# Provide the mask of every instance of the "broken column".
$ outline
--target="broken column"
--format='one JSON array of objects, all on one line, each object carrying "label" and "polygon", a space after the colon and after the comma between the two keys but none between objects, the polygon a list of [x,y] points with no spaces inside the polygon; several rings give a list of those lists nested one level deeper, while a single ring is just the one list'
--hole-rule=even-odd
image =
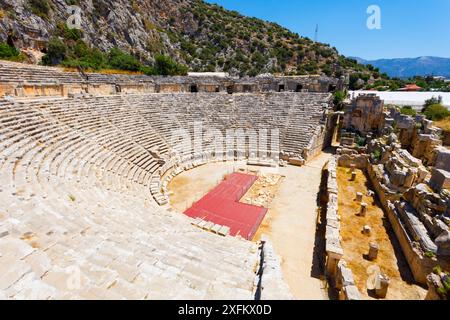
[{"label": "broken column", "polygon": [[352,171],[351,174],[351,181],[355,181],[356,179],[356,171]]},{"label": "broken column", "polygon": [[371,234],[371,230],[370,226],[366,225],[363,227],[362,233],[363,231],[363,234],[369,235]]},{"label": "broken column", "polygon": [[362,217],[365,217],[367,212],[367,206],[369,206],[365,203],[361,203],[361,207],[359,215]]},{"label": "broken column", "polygon": [[357,192],[356,195],[356,201],[361,202],[363,198],[363,194],[361,192]]},{"label": "broken column", "polygon": [[385,298],[386,298],[390,281],[389,277],[386,275],[382,273],[379,273],[376,278],[375,287],[375,293],[376,297],[384,299]]},{"label": "broken column", "polygon": [[372,261],[376,260],[378,255],[379,249],[379,248],[378,244],[374,243],[370,243],[369,247],[369,251],[368,258],[371,262]]}]

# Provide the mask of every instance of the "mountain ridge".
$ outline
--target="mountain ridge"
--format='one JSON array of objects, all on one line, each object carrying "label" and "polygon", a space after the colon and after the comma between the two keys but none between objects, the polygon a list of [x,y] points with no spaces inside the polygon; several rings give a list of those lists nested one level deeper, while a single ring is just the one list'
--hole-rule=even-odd
[{"label": "mountain ridge", "polygon": [[422,56],[414,58],[401,58],[385,59],[367,60],[357,57],[350,57],[360,63],[366,65],[370,64],[391,76],[391,77],[406,78],[417,76],[442,76],[450,78],[450,58],[437,57],[433,56]]}]

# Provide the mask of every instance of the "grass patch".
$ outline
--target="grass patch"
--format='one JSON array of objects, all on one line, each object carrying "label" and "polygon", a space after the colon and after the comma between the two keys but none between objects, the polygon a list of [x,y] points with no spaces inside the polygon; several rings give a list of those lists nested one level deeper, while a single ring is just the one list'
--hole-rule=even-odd
[{"label": "grass patch", "polygon": [[447,132],[450,132],[450,117],[447,117],[447,118],[440,121],[435,122],[434,125],[438,127]]},{"label": "grass patch", "polygon": [[424,112],[425,116],[430,120],[435,121],[439,121],[444,120],[450,117],[450,112],[446,107],[441,104],[435,104],[426,108]]}]

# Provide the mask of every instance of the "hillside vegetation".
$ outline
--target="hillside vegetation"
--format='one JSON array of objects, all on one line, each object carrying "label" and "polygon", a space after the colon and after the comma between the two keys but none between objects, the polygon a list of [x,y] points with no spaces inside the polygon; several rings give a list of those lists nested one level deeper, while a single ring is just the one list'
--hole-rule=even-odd
[{"label": "hillside vegetation", "polygon": [[[347,73],[352,73],[352,82],[357,86],[364,86],[372,80],[388,78],[376,69],[364,66],[339,54],[336,49],[326,44],[314,42],[274,23],[243,16],[236,12],[227,10],[219,6],[206,3],[201,0],[57,0],[28,0],[18,1],[0,0],[2,11],[0,18],[0,41],[13,43],[19,47],[26,45],[25,35],[34,38],[36,31],[48,44],[44,64],[62,64],[69,67],[81,66],[94,69],[114,68],[153,74],[162,72],[161,64],[166,74],[183,74],[189,69],[193,71],[225,71],[233,75],[250,76],[265,73],[292,75],[321,74],[338,77]],[[65,26],[67,6],[75,4],[82,8],[82,31],[70,30]]]}]

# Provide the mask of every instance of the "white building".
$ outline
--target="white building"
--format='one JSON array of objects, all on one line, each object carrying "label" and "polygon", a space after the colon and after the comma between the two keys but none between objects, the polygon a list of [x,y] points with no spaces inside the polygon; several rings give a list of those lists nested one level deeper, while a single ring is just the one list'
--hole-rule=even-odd
[{"label": "white building", "polygon": [[385,104],[390,104],[402,106],[410,106],[418,110],[424,105],[425,101],[433,97],[437,98],[441,96],[443,100],[443,104],[450,109],[450,92],[403,92],[363,91],[349,91],[350,98],[356,97],[363,94],[375,94],[380,97],[380,99],[384,100]]}]

